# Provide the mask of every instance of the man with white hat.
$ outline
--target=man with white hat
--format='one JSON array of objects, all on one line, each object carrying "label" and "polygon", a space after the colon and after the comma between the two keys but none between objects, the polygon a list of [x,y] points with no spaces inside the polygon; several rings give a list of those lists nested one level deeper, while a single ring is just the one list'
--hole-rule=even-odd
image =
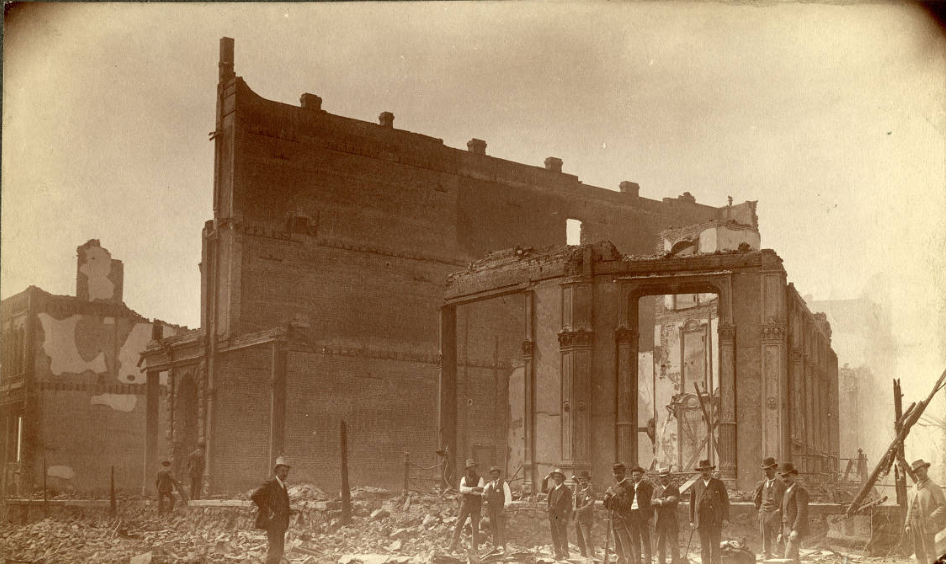
[{"label": "man with white hat", "polygon": [[946,523],[946,499],[941,488],[929,479],[928,474],[929,463],[919,459],[912,463],[912,468],[917,480],[914,487],[910,493],[905,521],[905,531],[907,538],[913,540],[917,563],[928,564],[937,560],[938,555],[935,549],[935,535]]},{"label": "man with white hat", "polygon": [[482,496],[485,488],[484,479],[476,474],[476,461],[472,459],[466,459],[466,475],[461,478],[459,489],[461,496],[460,510],[449,551],[453,552],[457,550],[462,531],[468,518],[470,519],[472,531],[471,546],[472,554],[476,555],[478,548],[479,523],[481,514]]},{"label": "man with white hat", "polygon": [[267,530],[268,548],[266,564],[280,564],[284,551],[285,532],[288,528],[291,513],[286,482],[290,468],[288,460],[281,455],[276,458],[274,469],[274,477],[268,480],[251,495],[251,500],[259,507],[255,524],[257,528]]},{"label": "man with white hat", "polygon": [[671,564],[680,564],[679,546],[678,542],[679,528],[677,514],[677,510],[680,498],[679,488],[672,483],[670,469],[665,467],[658,470],[658,474],[661,486],[652,500],[652,504],[656,509],[657,514],[655,527],[657,540],[657,564],[666,564],[666,550],[669,544]]},{"label": "man with white hat", "polygon": [[569,555],[567,535],[567,527],[571,514],[573,504],[571,490],[564,484],[565,478],[564,472],[559,468],[555,468],[549,475],[556,485],[549,490],[548,497],[548,514],[550,521],[552,543],[556,558],[561,559],[567,559]]},{"label": "man with white hat", "polygon": [[725,484],[717,478],[713,477],[712,472],[715,467],[705,458],[695,469],[700,472],[700,476],[690,489],[690,501],[689,510],[690,526],[698,531],[700,538],[702,564],[721,564],[721,553],[720,548],[722,528],[728,524],[729,516],[729,499]]},{"label": "man with white hat", "polygon": [[757,484],[754,495],[754,504],[757,511],[762,539],[764,559],[769,559],[776,555],[781,554],[777,540],[781,523],[781,503],[785,488],[784,482],[776,477],[777,464],[773,457],[766,457],[761,464],[766,478]]}]

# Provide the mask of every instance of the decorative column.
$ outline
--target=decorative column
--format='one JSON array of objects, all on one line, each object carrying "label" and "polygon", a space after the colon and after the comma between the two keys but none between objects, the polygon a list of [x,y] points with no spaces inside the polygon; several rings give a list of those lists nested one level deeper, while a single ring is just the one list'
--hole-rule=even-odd
[{"label": "decorative column", "polygon": [[591,376],[593,332],[583,329],[576,330],[563,330],[558,334],[560,347],[562,378],[561,384],[562,412],[561,448],[563,470],[574,472],[590,470],[591,418]]},{"label": "decorative column", "polygon": [[785,325],[777,322],[774,318],[768,318],[761,328],[762,338],[762,385],[760,403],[762,407],[762,437],[761,446],[764,454],[770,456],[778,455],[782,460],[787,460],[782,450],[783,441],[781,435],[785,423],[780,416],[781,412],[780,407],[783,400],[781,390],[782,384],[786,379],[783,375],[783,363],[785,344]]},{"label": "decorative column", "polygon": [[456,306],[449,305],[441,307],[440,318],[440,370],[438,384],[438,449],[445,457],[449,472],[453,472],[451,483],[445,484],[455,488],[459,482],[460,474],[457,465],[457,348],[456,321]]},{"label": "decorative column", "polygon": [[144,494],[154,494],[154,480],[158,467],[158,438],[159,416],[160,373],[155,371],[148,371],[146,378],[146,434],[144,474]]},{"label": "decorative column", "polygon": [[732,323],[724,322],[722,313],[718,329],[720,362],[719,370],[721,402],[720,407],[719,451],[720,461],[720,470],[722,478],[728,480],[735,480],[737,471],[736,460],[737,455],[735,409],[735,356],[734,352],[736,328]]},{"label": "decorative column", "polygon": [[636,465],[638,458],[638,404],[637,400],[638,382],[638,371],[639,333],[637,329],[630,329],[626,327],[620,327],[615,330],[615,341],[617,350],[616,401],[616,439],[615,452],[618,460],[627,464]]},{"label": "decorative column", "polygon": [[524,443],[524,459],[523,463],[524,479],[523,489],[527,493],[535,493],[534,485],[536,481],[535,470],[535,375],[534,352],[535,348],[534,333],[534,292],[529,291],[524,293],[525,325],[525,338],[522,343],[522,347],[524,367],[524,402],[523,421]]},{"label": "decorative column", "polygon": [[284,337],[278,338],[272,342],[271,356],[271,406],[270,467],[274,466],[276,457],[284,452],[285,444],[285,431],[287,392],[287,354]]},{"label": "decorative column", "polygon": [[797,460],[801,460],[800,456],[805,454],[804,446],[807,432],[805,415],[807,410],[806,403],[804,360],[803,348],[796,346],[791,351],[791,410],[792,415],[791,438],[793,445],[793,453]]}]

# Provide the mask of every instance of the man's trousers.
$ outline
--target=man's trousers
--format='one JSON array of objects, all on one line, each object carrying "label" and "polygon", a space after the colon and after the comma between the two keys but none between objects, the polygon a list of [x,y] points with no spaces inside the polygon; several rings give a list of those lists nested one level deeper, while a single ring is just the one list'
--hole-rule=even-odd
[{"label": "man's trousers", "polygon": [[721,537],[721,528],[714,524],[701,524],[698,529],[701,545],[701,560],[702,564],[720,564],[721,560],[721,553],[720,549]]},{"label": "man's trousers", "polygon": [[612,534],[614,541],[614,546],[618,564],[639,564],[639,545],[635,551],[633,544],[627,516],[618,516],[613,512],[611,522]]},{"label": "man's trousers", "polygon": [[578,548],[579,548],[581,556],[594,557],[594,547],[592,533],[592,521],[582,522],[576,519],[575,524]]},{"label": "man's trousers", "polygon": [[478,550],[479,534],[480,508],[472,509],[465,504],[461,504],[460,510],[450,549],[454,550],[458,547],[461,534],[468,517],[471,523],[472,532],[471,543],[471,547],[474,552]]},{"label": "man's trousers", "polygon": [[677,520],[673,520],[668,523],[662,522],[656,527],[657,550],[658,564],[666,564],[666,552],[669,545],[671,564],[680,564],[679,543],[679,530]]},{"label": "man's trousers", "polygon": [[[631,541],[635,551],[636,561],[640,561],[644,564],[651,564],[652,558],[650,531],[650,522],[649,518],[645,518],[644,514],[638,510],[631,510],[630,527]],[[643,558],[640,557],[641,550],[643,550]]]},{"label": "man's trousers", "polygon": [[567,535],[567,519],[564,517],[549,515],[552,541],[553,548],[556,556],[568,556],[569,554]]},{"label": "man's trousers", "polygon": [[277,528],[267,529],[268,549],[266,560],[266,564],[279,564],[284,554],[285,530],[281,530]]},{"label": "man's trousers", "polygon": [[505,530],[505,517],[503,508],[491,509],[488,510],[493,547],[506,547]]},{"label": "man's trousers", "polygon": [[781,526],[780,515],[777,510],[773,510],[769,511],[761,510],[758,515],[763,547],[763,556],[767,558],[773,556],[777,555],[782,552],[778,538]]}]

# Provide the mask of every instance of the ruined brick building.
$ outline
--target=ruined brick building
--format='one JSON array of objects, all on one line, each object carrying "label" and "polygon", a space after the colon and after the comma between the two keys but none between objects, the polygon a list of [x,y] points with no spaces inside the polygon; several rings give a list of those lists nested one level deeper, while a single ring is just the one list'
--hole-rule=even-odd
[{"label": "ruined brick building", "polygon": [[[139,356],[153,336],[154,324],[123,304],[123,265],[94,239],[77,248],[76,296],[53,295],[33,286],[0,302],[0,360],[0,455],[3,495],[28,495],[34,487],[41,488],[44,482],[56,491],[108,492],[111,470],[114,466],[116,488],[139,489],[144,475],[144,446],[146,412],[159,417],[164,399],[161,374],[151,382],[151,394],[146,394],[145,372],[138,366]],[[157,322],[167,336],[181,328]]]},{"label": "ruined brick building", "polygon": [[[169,370],[166,429],[155,416],[148,423],[149,463],[154,468],[163,432],[176,465],[199,441],[207,444],[207,479],[213,491],[245,489],[267,474],[277,453],[294,457],[293,479],[332,488],[338,484],[338,427],[343,418],[349,425],[349,460],[352,484],[399,485],[403,451],[426,465],[436,462],[435,450],[449,444],[449,459],[470,457],[506,466],[508,473],[524,476],[507,444],[516,431],[509,385],[523,365],[522,320],[528,307],[521,297],[500,298],[452,310],[454,356],[441,364],[455,366],[455,438],[448,441],[437,426],[441,402],[440,319],[446,276],[499,249],[565,245],[567,220],[581,221],[581,242],[608,240],[622,253],[651,255],[663,229],[712,223],[758,232],[754,202],[715,207],[697,203],[690,194],[657,200],[641,197],[638,184],[622,181],[619,192],[587,185],[563,171],[563,161],[551,156],[539,167],[487,156],[485,140],[471,139],[464,151],[445,146],[440,139],[394,128],[394,115],[382,111],[376,124],[327,113],[315,94],[302,94],[299,106],[264,100],[234,73],[233,40],[221,39],[217,104],[213,201],[214,218],[204,224],[201,269],[201,329],[155,341],[143,356],[151,380]],[[599,457],[612,459],[611,449]]]}]

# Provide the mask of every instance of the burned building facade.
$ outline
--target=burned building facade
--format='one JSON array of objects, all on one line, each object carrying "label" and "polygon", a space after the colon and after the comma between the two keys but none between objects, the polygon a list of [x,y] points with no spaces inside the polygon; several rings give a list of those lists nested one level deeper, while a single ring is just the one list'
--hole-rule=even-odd
[{"label": "burned building facade", "polygon": [[145,373],[139,366],[139,356],[153,337],[156,323],[165,335],[173,335],[180,327],[147,320],[123,303],[123,265],[95,240],[91,240],[77,248],[76,296],[54,295],[33,286],[0,302],[0,340],[2,344],[0,372],[0,455],[3,495],[31,495],[33,488],[47,487],[57,491],[106,492],[110,488],[111,471],[114,467],[116,488],[139,490],[143,476],[145,424],[148,414],[160,417],[164,398],[162,382],[167,375],[158,374],[147,391]]},{"label": "burned building facade", "polygon": [[[509,397],[521,432],[507,442],[514,459],[521,460],[526,484],[533,484],[557,465],[574,474],[584,469],[605,476],[614,460],[640,461],[647,430],[641,428],[641,309],[656,296],[702,296],[714,293],[718,407],[699,405],[714,432],[709,444],[718,455],[719,474],[740,489],[751,489],[758,479],[760,459],[766,455],[797,462],[805,472],[821,476],[837,472],[839,444],[837,359],[830,347],[830,329],[822,314],[812,314],[788,280],[780,259],[772,250],[752,250],[748,244],[735,251],[638,257],[621,255],[613,244],[605,242],[537,251],[525,247],[494,253],[449,278],[441,324],[443,367],[440,380],[439,430],[443,446],[457,453],[462,432],[458,424],[458,322],[465,308],[484,302],[519,299],[525,303],[518,334],[522,345],[522,378],[510,381]],[[676,395],[684,391],[686,382],[677,382]],[[662,463],[679,464],[679,457]],[[704,373],[693,379],[702,384]]]},{"label": "burned building facade", "polygon": [[[561,160],[550,156],[538,167],[487,156],[485,140],[471,139],[465,151],[449,147],[439,139],[395,128],[393,114],[384,111],[376,124],[327,113],[317,95],[303,93],[298,106],[261,99],[234,70],[234,42],[221,39],[215,142],[213,218],[204,225],[201,270],[201,329],[153,342],[143,358],[151,379],[168,370],[167,427],[155,416],[148,423],[149,463],[154,469],[160,435],[168,439],[167,451],[178,465],[197,442],[207,445],[207,477],[212,491],[242,490],[258,482],[280,452],[294,457],[293,478],[329,487],[338,486],[338,421],[347,421],[352,484],[400,485],[404,451],[425,466],[437,463],[440,357],[439,319],[446,276],[503,247],[565,245],[567,220],[581,221],[581,241],[609,240],[623,253],[650,254],[663,229],[714,222],[757,229],[755,202],[715,207],[697,203],[690,194],[655,201],[641,196],[638,184],[624,181],[616,191],[586,185],[565,171]],[[512,476],[520,467],[508,438],[520,432],[508,390],[523,376],[522,321],[527,305],[519,295],[464,307],[456,313],[456,440],[450,443],[450,459],[474,457],[484,464],[502,464]]]}]

